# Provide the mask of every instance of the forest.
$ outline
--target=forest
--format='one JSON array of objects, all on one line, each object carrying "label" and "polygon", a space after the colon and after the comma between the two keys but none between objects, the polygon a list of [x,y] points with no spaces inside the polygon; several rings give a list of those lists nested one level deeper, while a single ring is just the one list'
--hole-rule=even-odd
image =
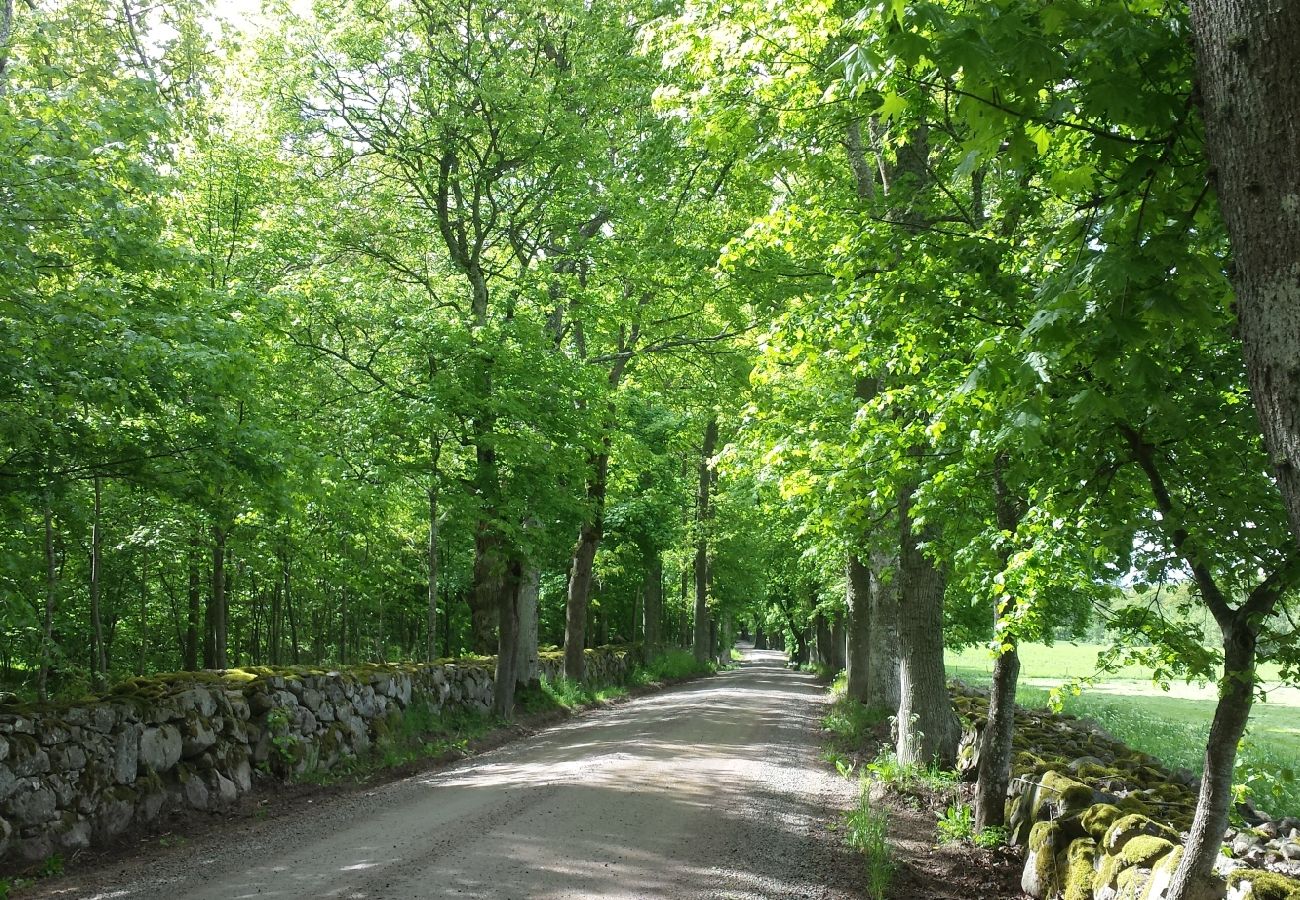
[{"label": "forest", "polygon": [[582,679],[585,647],[629,641],[717,656],[740,630],[790,651],[795,664],[844,656],[850,697],[896,715],[900,760],[953,762],[958,732],[944,676],[943,648],[984,646],[995,663],[976,808],[980,824],[1001,824],[1020,643],[1067,637],[1103,623],[1114,665],[1140,660],[1163,678],[1205,678],[1220,685],[1197,812],[1174,897],[1207,878],[1231,808],[1233,763],[1264,661],[1296,678],[1300,513],[1300,6],[1224,0],[811,0],[270,0],[264,5],[183,0],[0,0],[0,689],[39,699],[87,696],[132,675],[183,670],[496,656],[498,684],[511,684],[525,648],[564,648],[566,676]]}]

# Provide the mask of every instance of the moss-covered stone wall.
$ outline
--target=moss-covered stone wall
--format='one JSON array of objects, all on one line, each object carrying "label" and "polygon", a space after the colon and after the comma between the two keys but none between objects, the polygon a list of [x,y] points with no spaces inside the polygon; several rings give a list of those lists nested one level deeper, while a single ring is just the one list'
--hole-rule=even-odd
[{"label": "moss-covered stone wall", "polygon": [[[252,789],[256,778],[290,779],[310,771],[327,772],[343,758],[361,754],[398,724],[405,710],[417,701],[431,711],[490,711],[493,698],[493,659],[480,658],[420,664],[372,665],[335,670],[308,668],[256,668],[158,675],[122,682],[104,697],[70,704],[0,706],[0,870],[106,842],[134,827],[147,826],[169,810],[220,808]],[[638,647],[621,646],[587,650],[587,675],[593,683],[622,683],[640,660]],[[562,654],[542,653],[540,674],[553,680],[562,674]]]},{"label": "moss-covered stone wall", "polygon": [[[1197,780],[1189,771],[1169,771],[1157,758],[1125,746],[1091,722],[1040,710],[1017,710],[1015,756],[1006,812],[1009,841],[1026,849],[1021,889],[1040,900],[1163,900],[1180,859],[1196,802]],[[1274,820],[1262,817],[1259,827],[1228,832],[1219,866],[1228,900],[1300,900],[1300,839],[1300,822],[1289,818]],[[961,744],[959,766],[964,776],[973,779],[977,767],[978,731],[987,716],[987,699],[980,691],[956,684],[953,702],[968,725]]]}]

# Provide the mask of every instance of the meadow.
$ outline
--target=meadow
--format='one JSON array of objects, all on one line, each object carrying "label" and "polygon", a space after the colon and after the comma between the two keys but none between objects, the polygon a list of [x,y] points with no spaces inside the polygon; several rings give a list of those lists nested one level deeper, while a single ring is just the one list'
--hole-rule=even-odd
[{"label": "meadow", "polygon": [[[1123,742],[1159,757],[1170,767],[1184,767],[1200,773],[1204,743],[1216,702],[1215,685],[1175,682],[1167,690],[1151,681],[1151,670],[1132,665],[1116,673],[1100,676],[1077,695],[1062,691],[1064,712],[1093,719]],[[1239,751],[1237,785],[1260,807],[1275,815],[1300,815],[1300,787],[1294,776],[1300,769],[1300,689],[1278,685],[1276,667],[1263,666],[1260,673],[1267,685],[1267,700],[1254,704],[1249,730]],[[1046,706],[1051,688],[1096,675],[1096,658],[1101,645],[1062,642],[1051,645],[1027,644],[1021,648],[1022,674],[1016,701],[1027,707]],[[946,653],[949,674],[973,684],[987,684],[992,670],[992,658],[982,646]]]}]

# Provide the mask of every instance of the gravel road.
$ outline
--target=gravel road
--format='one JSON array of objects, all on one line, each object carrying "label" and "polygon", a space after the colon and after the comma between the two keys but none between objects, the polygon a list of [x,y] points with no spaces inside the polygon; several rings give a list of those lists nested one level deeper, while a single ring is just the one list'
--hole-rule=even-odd
[{"label": "gravel road", "polygon": [[57,897],[211,899],[239,898],[546,898],[856,898],[862,861],[846,850],[831,827],[855,790],[818,761],[817,723],[824,696],[807,675],[786,670],[782,654],[748,650],[740,668],[588,714],[438,772],[307,805],[299,813],[265,822],[246,822],[234,833],[204,835],[179,850],[146,861],[60,881]]}]

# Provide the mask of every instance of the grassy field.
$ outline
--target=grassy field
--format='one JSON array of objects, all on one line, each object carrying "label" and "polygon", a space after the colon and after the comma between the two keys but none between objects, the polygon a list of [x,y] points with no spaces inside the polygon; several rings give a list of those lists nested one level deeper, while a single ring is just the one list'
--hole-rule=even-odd
[{"label": "grassy field", "polygon": [[[1077,696],[1065,696],[1064,711],[1094,719],[1123,742],[1160,757],[1170,767],[1185,767],[1199,773],[1205,738],[1217,699],[1214,685],[1174,683],[1167,692],[1151,682],[1151,671],[1137,666],[1106,676]],[[1300,690],[1281,686],[1271,683],[1267,702],[1257,702],[1253,708],[1250,729],[1239,754],[1238,783],[1249,790],[1258,805],[1276,815],[1300,813],[1300,787],[1291,774],[1300,771]],[[1098,645],[1060,643],[1050,646],[1032,644],[1021,647],[1022,677],[1017,699],[1024,706],[1045,706],[1050,688],[1095,674]],[[974,683],[988,683],[993,660],[982,647],[947,653],[949,675]],[[1260,673],[1267,680],[1277,678],[1276,667],[1265,666]]]}]

